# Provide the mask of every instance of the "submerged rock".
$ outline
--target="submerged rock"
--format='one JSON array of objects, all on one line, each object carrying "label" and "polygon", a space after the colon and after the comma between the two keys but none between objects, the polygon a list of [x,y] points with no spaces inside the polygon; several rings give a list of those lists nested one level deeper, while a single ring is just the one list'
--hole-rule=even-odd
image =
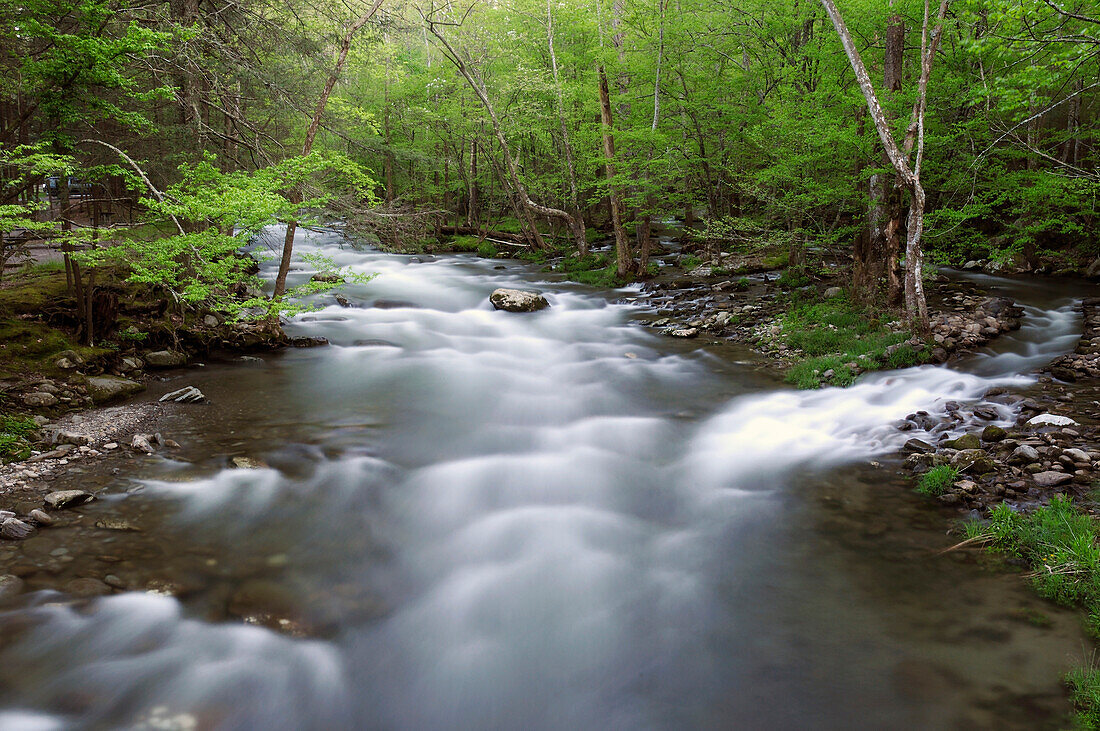
[{"label": "submerged rock", "polygon": [[23,521],[16,518],[6,518],[0,525],[0,537],[11,540],[23,540],[29,537],[35,532],[35,528],[31,525]]},{"label": "submerged rock", "polygon": [[498,288],[491,293],[489,299],[495,309],[511,312],[532,312],[547,308],[551,305],[541,294],[536,292],[504,288]]},{"label": "submerged rock", "polygon": [[959,450],[975,450],[981,447],[979,437],[973,434],[965,434],[957,438],[944,442],[944,446]]},{"label": "submerged rock", "polygon": [[85,491],[79,490],[64,490],[50,493],[44,499],[47,506],[56,509],[63,509],[78,506],[95,499],[94,495]]},{"label": "submerged rock", "polygon": [[205,402],[207,397],[197,388],[193,386],[188,386],[163,395],[158,402],[195,403]]}]

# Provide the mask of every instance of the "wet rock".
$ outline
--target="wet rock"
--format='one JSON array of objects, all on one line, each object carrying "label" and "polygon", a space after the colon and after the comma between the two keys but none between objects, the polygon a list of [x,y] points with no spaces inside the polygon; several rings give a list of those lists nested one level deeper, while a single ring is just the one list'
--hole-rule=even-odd
[{"label": "wet rock", "polygon": [[914,438],[909,440],[902,446],[906,451],[919,454],[930,454],[935,451],[935,447],[931,444],[921,439]]},{"label": "wet rock", "polygon": [[187,358],[185,354],[175,351],[164,350],[147,353],[144,358],[147,365],[152,368],[167,368],[183,366],[187,363]]},{"label": "wet rock", "polygon": [[247,457],[238,456],[231,459],[231,464],[234,468],[245,469],[258,469],[265,468],[267,465],[263,462],[259,460]]},{"label": "wet rock", "polygon": [[83,446],[87,445],[92,441],[89,436],[75,432],[67,431],[56,431],[53,436],[53,444],[65,444],[77,446]]},{"label": "wet rock", "polygon": [[140,529],[134,526],[126,520],[119,518],[103,518],[95,522],[94,526],[99,529],[117,531],[123,531],[140,532]]},{"label": "wet rock", "polygon": [[1092,461],[1088,454],[1082,450],[1077,448],[1070,448],[1063,451],[1063,456],[1069,457],[1074,463],[1089,463]]},{"label": "wet rock", "polygon": [[326,337],[316,336],[310,336],[308,337],[296,337],[288,339],[288,343],[291,347],[300,348],[307,348],[327,346],[329,342]]},{"label": "wet rock", "polygon": [[698,328],[681,328],[679,329],[675,329],[669,330],[667,334],[673,337],[688,339],[697,337],[698,333]]},{"label": "wet rock", "polygon": [[345,278],[336,272],[320,272],[311,276],[311,281],[313,282],[329,284],[341,284],[345,283]]},{"label": "wet rock", "polygon": [[536,292],[504,288],[498,288],[492,292],[489,298],[495,309],[511,312],[532,312],[547,308],[551,305],[542,295]]},{"label": "wet rock", "polygon": [[112,591],[111,587],[99,579],[91,578],[78,578],[67,582],[64,586],[64,591],[73,596],[79,598],[91,598],[110,594]]},{"label": "wet rock", "polygon": [[350,301],[344,296],[341,294],[337,293],[333,296],[338,305],[345,308],[350,307],[351,305]]},{"label": "wet rock", "polygon": [[1001,427],[994,425],[989,425],[982,430],[981,441],[986,442],[999,442],[1005,439],[1007,435],[1006,431]]},{"label": "wet rock", "polygon": [[841,296],[843,293],[843,288],[835,286],[827,288],[824,292],[824,298],[828,299]]},{"label": "wet rock", "polygon": [[121,359],[119,370],[124,373],[143,369],[145,365],[143,360],[135,356],[126,356]]},{"label": "wet rock", "polygon": [[986,453],[980,449],[966,449],[958,452],[951,457],[951,465],[955,467],[961,472],[965,472],[973,474],[985,474],[995,470],[995,466],[992,461]]},{"label": "wet rock", "polygon": [[0,525],[0,537],[11,540],[23,540],[31,536],[35,531],[34,526],[16,518],[6,518]]},{"label": "wet rock", "polygon": [[130,445],[133,450],[147,454],[152,454],[156,451],[153,445],[153,435],[141,434],[135,434],[132,439]]},{"label": "wet rock", "polygon": [[1026,423],[1030,426],[1071,426],[1078,425],[1076,421],[1069,417],[1047,413],[1043,413],[1029,419]]},{"label": "wet rock", "polygon": [[60,357],[54,363],[57,368],[64,370],[74,370],[78,368],[77,364],[71,360],[65,357]]},{"label": "wet rock", "polygon": [[30,519],[40,526],[49,526],[54,524],[55,519],[43,510],[37,508],[30,511],[27,516]]},{"label": "wet rock", "polygon": [[948,448],[960,450],[975,450],[980,449],[981,445],[979,437],[973,434],[965,434],[955,439],[946,441],[942,444]]},{"label": "wet rock", "polygon": [[984,420],[991,421],[996,419],[1000,416],[995,408],[987,406],[977,406],[973,412],[976,417]]},{"label": "wet rock", "polygon": [[1065,472],[1051,471],[1043,471],[1033,475],[1033,478],[1038,485],[1042,487],[1053,487],[1065,484],[1073,480],[1073,475]]},{"label": "wet rock", "polygon": [[22,593],[25,585],[24,581],[19,577],[12,574],[0,575],[0,603],[8,601]]},{"label": "wet rock", "polygon": [[25,406],[38,408],[55,406],[59,401],[57,397],[47,392],[42,391],[39,391],[26,394],[22,399]]},{"label": "wet rock", "polygon": [[1008,460],[1010,464],[1027,464],[1035,462],[1039,460],[1040,456],[1037,450],[1032,446],[1024,444],[1017,447],[1013,452]]},{"label": "wet rock", "polygon": [[63,444],[52,450],[31,457],[24,461],[31,463],[39,462],[51,459],[63,457],[71,451],[76,448],[76,445],[68,444]]},{"label": "wet rock", "polygon": [[95,376],[86,379],[86,385],[89,395],[96,404],[104,403],[135,394],[145,389],[144,385],[136,381],[124,378],[111,376]]},{"label": "wet rock", "polygon": [[80,490],[74,489],[70,490],[57,491],[49,493],[44,499],[46,505],[54,509],[66,509],[78,506],[96,499],[93,494]]},{"label": "wet rock", "polygon": [[206,398],[202,392],[197,388],[193,386],[188,386],[163,395],[158,402],[193,403],[205,402]]}]

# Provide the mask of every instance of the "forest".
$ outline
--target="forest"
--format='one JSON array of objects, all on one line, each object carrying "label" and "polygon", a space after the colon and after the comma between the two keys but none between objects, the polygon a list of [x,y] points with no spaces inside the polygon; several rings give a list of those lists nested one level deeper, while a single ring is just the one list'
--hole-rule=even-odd
[{"label": "forest", "polygon": [[341,0],[0,0],[0,728],[269,729],[1100,728],[1100,237],[1100,0]]}]

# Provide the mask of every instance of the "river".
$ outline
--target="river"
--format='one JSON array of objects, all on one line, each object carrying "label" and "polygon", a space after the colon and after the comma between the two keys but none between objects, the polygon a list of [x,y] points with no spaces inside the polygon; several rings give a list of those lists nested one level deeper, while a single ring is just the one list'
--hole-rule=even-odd
[{"label": "river", "polygon": [[[1032,379],[1019,374],[1072,348],[1080,325],[1067,290],[986,278],[1028,304],[1024,328],[953,369],[929,366],[867,376],[851,388],[794,392],[747,350],[665,338],[637,324],[648,315],[637,289],[608,293],[554,280],[523,263],[460,256],[408,257],[346,247],[335,234],[301,232],[297,250],[327,252],[341,265],[380,276],[342,290],[352,304],[298,316],[292,334],[327,337],[332,345],[186,371],[151,387],[148,399],[188,383],[204,390],[210,406],[181,405],[166,433],[185,447],[87,476],[111,495],[81,511],[130,519],[145,531],[103,534],[63,570],[89,576],[111,572],[138,589],[153,577],[168,577],[175,597],[134,590],[74,606],[43,590],[1,616],[0,729],[113,728],[324,729],[1057,728],[1068,711],[1058,675],[1084,655],[1078,618],[1033,598],[1018,576],[986,570],[971,553],[940,554],[947,515],[913,493],[892,452],[909,436],[892,425],[906,414],[956,400],[967,408],[992,386],[1026,388]],[[493,311],[486,296],[499,285],[540,289],[553,306],[525,316]],[[27,540],[25,551],[50,556],[68,535],[60,528]],[[251,604],[273,611],[248,625],[228,619]],[[228,469],[231,455],[264,460],[260,469]],[[274,630],[280,623],[307,628],[308,640]]]}]

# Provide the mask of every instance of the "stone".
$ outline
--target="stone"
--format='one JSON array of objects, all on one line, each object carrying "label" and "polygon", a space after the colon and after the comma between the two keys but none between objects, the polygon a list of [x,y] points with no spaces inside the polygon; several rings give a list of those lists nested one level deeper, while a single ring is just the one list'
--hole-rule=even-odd
[{"label": "stone", "polygon": [[1075,463],[1087,463],[1091,462],[1091,459],[1087,453],[1080,449],[1076,448],[1071,448],[1063,450],[1063,455],[1068,457]]},{"label": "stone", "polygon": [[139,382],[124,378],[111,376],[96,376],[85,379],[88,392],[94,403],[100,404],[129,396],[144,390],[145,386]]},{"label": "stone", "polygon": [[64,350],[56,354],[55,358],[59,360],[64,359],[68,360],[78,366],[86,363],[85,359],[73,350],[69,349],[70,350]]},{"label": "stone", "polygon": [[489,299],[495,309],[511,312],[532,312],[547,308],[551,305],[542,295],[536,292],[504,288],[498,288],[491,293]]},{"label": "stone", "polygon": [[112,591],[111,587],[99,579],[91,578],[78,578],[67,582],[64,586],[64,591],[72,596],[80,598],[91,598],[110,594]]},{"label": "stone", "polygon": [[1100,256],[1096,259],[1092,261],[1085,272],[1085,276],[1089,278],[1095,278],[1100,277]]},{"label": "stone", "polygon": [[931,444],[921,439],[914,438],[906,441],[903,447],[908,452],[920,454],[930,454],[935,451],[935,447]]},{"label": "stone", "polygon": [[336,272],[320,272],[311,276],[311,281],[320,283],[333,284],[341,284],[345,282],[345,278]]},{"label": "stone", "polygon": [[63,444],[52,450],[31,457],[24,461],[29,463],[33,463],[61,457],[77,447],[71,444]]},{"label": "stone", "polygon": [[31,407],[49,407],[58,404],[58,398],[52,394],[42,391],[38,391],[24,395],[23,400],[24,405]]},{"label": "stone", "polygon": [[31,525],[17,518],[6,518],[0,525],[0,537],[11,540],[23,540],[29,537],[35,532],[35,528]]},{"label": "stone", "polygon": [[1044,471],[1032,475],[1037,485],[1044,487],[1055,487],[1072,481],[1073,475],[1065,472],[1051,471]]},{"label": "stone", "polygon": [[132,438],[131,443],[131,447],[133,450],[147,454],[152,454],[155,452],[155,448],[152,443],[153,439],[152,435],[140,434],[135,434]]},{"label": "stone", "polygon": [[981,435],[981,441],[986,442],[999,442],[1005,439],[1007,435],[1006,431],[1001,427],[994,425],[990,425],[984,428]]},{"label": "stone", "polygon": [[680,328],[670,330],[667,334],[673,337],[683,338],[688,339],[697,337],[698,333],[698,328]]},{"label": "stone", "polygon": [[1025,444],[1017,447],[1013,452],[1008,460],[1010,464],[1027,464],[1035,462],[1039,460],[1040,456],[1038,452],[1034,447]]},{"label": "stone", "polygon": [[54,509],[65,509],[78,506],[96,499],[94,495],[85,491],[73,489],[52,492],[45,497],[45,504]]},{"label": "stone", "polygon": [[1026,423],[1030,426],[1071,426],[1078,425],[1076,421],[1069,417],[1047,413],[1042,413],[1029,419]]},{"label": "stone", "polygon": [[55,519],[43,510],[37,508],[32,510],[28,513],[27,517],[36,523],[41,526],[51,526],[55,521]]},{"label": "stone", "polygon": [[95,522],[94,526],[99,529],[117,531],[125,531],[140,532],[141,529],[134,526],[126,520],[119,518],[103,518]]},{"label": "stone", "polygon": [[123,372],[127,372],[141,370],[146,365],[142,359],[135,356],[126,356],[121,359],[119,370]]},{"label": "stone", "polygon": [[252,458],[239,456],[231,458],[231,463],[234,468],[245,469],[258,469],[266,467],[267,465],[261,461]]},{"label": "stone", "polygon": [[55,366],[60,369],[65,370],[74,370],[78,367],[77,364],[67,358],[61,357],[63,358],[58,358],[55,362]]},{"label": "stone", "polygon": [[198,403],[207,401],[205,395],[197,388],[193,386],[188,386],[163,395],[158,402],[193,403]]},{"label": "stone", "polygon": [[950,464],[960,471],[979,475],[994,471],[995,467],[992,461],[985,452],[979,449],[964,449],[952,456]]},{"label": "stone", "polygon": [[957,438],[943,443],[944,447],[960,450],[973,450],[980,449],[981,445],[979,437],[973,434],[965,434]]},{"label": "stone", "polygon": [[209,314],[203,317],[203,323],[208,327],[216,327],[220,324],[218,318],[215,316]]},{"label": "stone", "polygon": [[86,435],[68,431],[57,431],[53,437],[54,444],[66,444],[78,446],[87,446],[92,440]]},{"label": "stone", "polygon": [[12,574],[0,575],[0,603],[8,601],[23,592],[25,582],[20,578]]},{"label": "stone", "polygon": [[333,296],[338,305],[345,308],[350,307],[351,305],[350,301],[344,296],[341,294],[337,293]]},{"label": "stone", "polygon": [[995,408],[988,406],[979,406],[974,409],[975,416],[986,421],[991,421],[997,419],[999,415]]},{"label": "stone", "polygon": [[827,288],[824,292],[824,298],[829,299],[843,295],[843,288],[836,286]]},{"label": "stone", "polygon": [[187,363],[187,358],[185,354],[174,351],[164,350],[147,353],[144,357],[145,363],[152,368],[169,368],[182,366]]}]

